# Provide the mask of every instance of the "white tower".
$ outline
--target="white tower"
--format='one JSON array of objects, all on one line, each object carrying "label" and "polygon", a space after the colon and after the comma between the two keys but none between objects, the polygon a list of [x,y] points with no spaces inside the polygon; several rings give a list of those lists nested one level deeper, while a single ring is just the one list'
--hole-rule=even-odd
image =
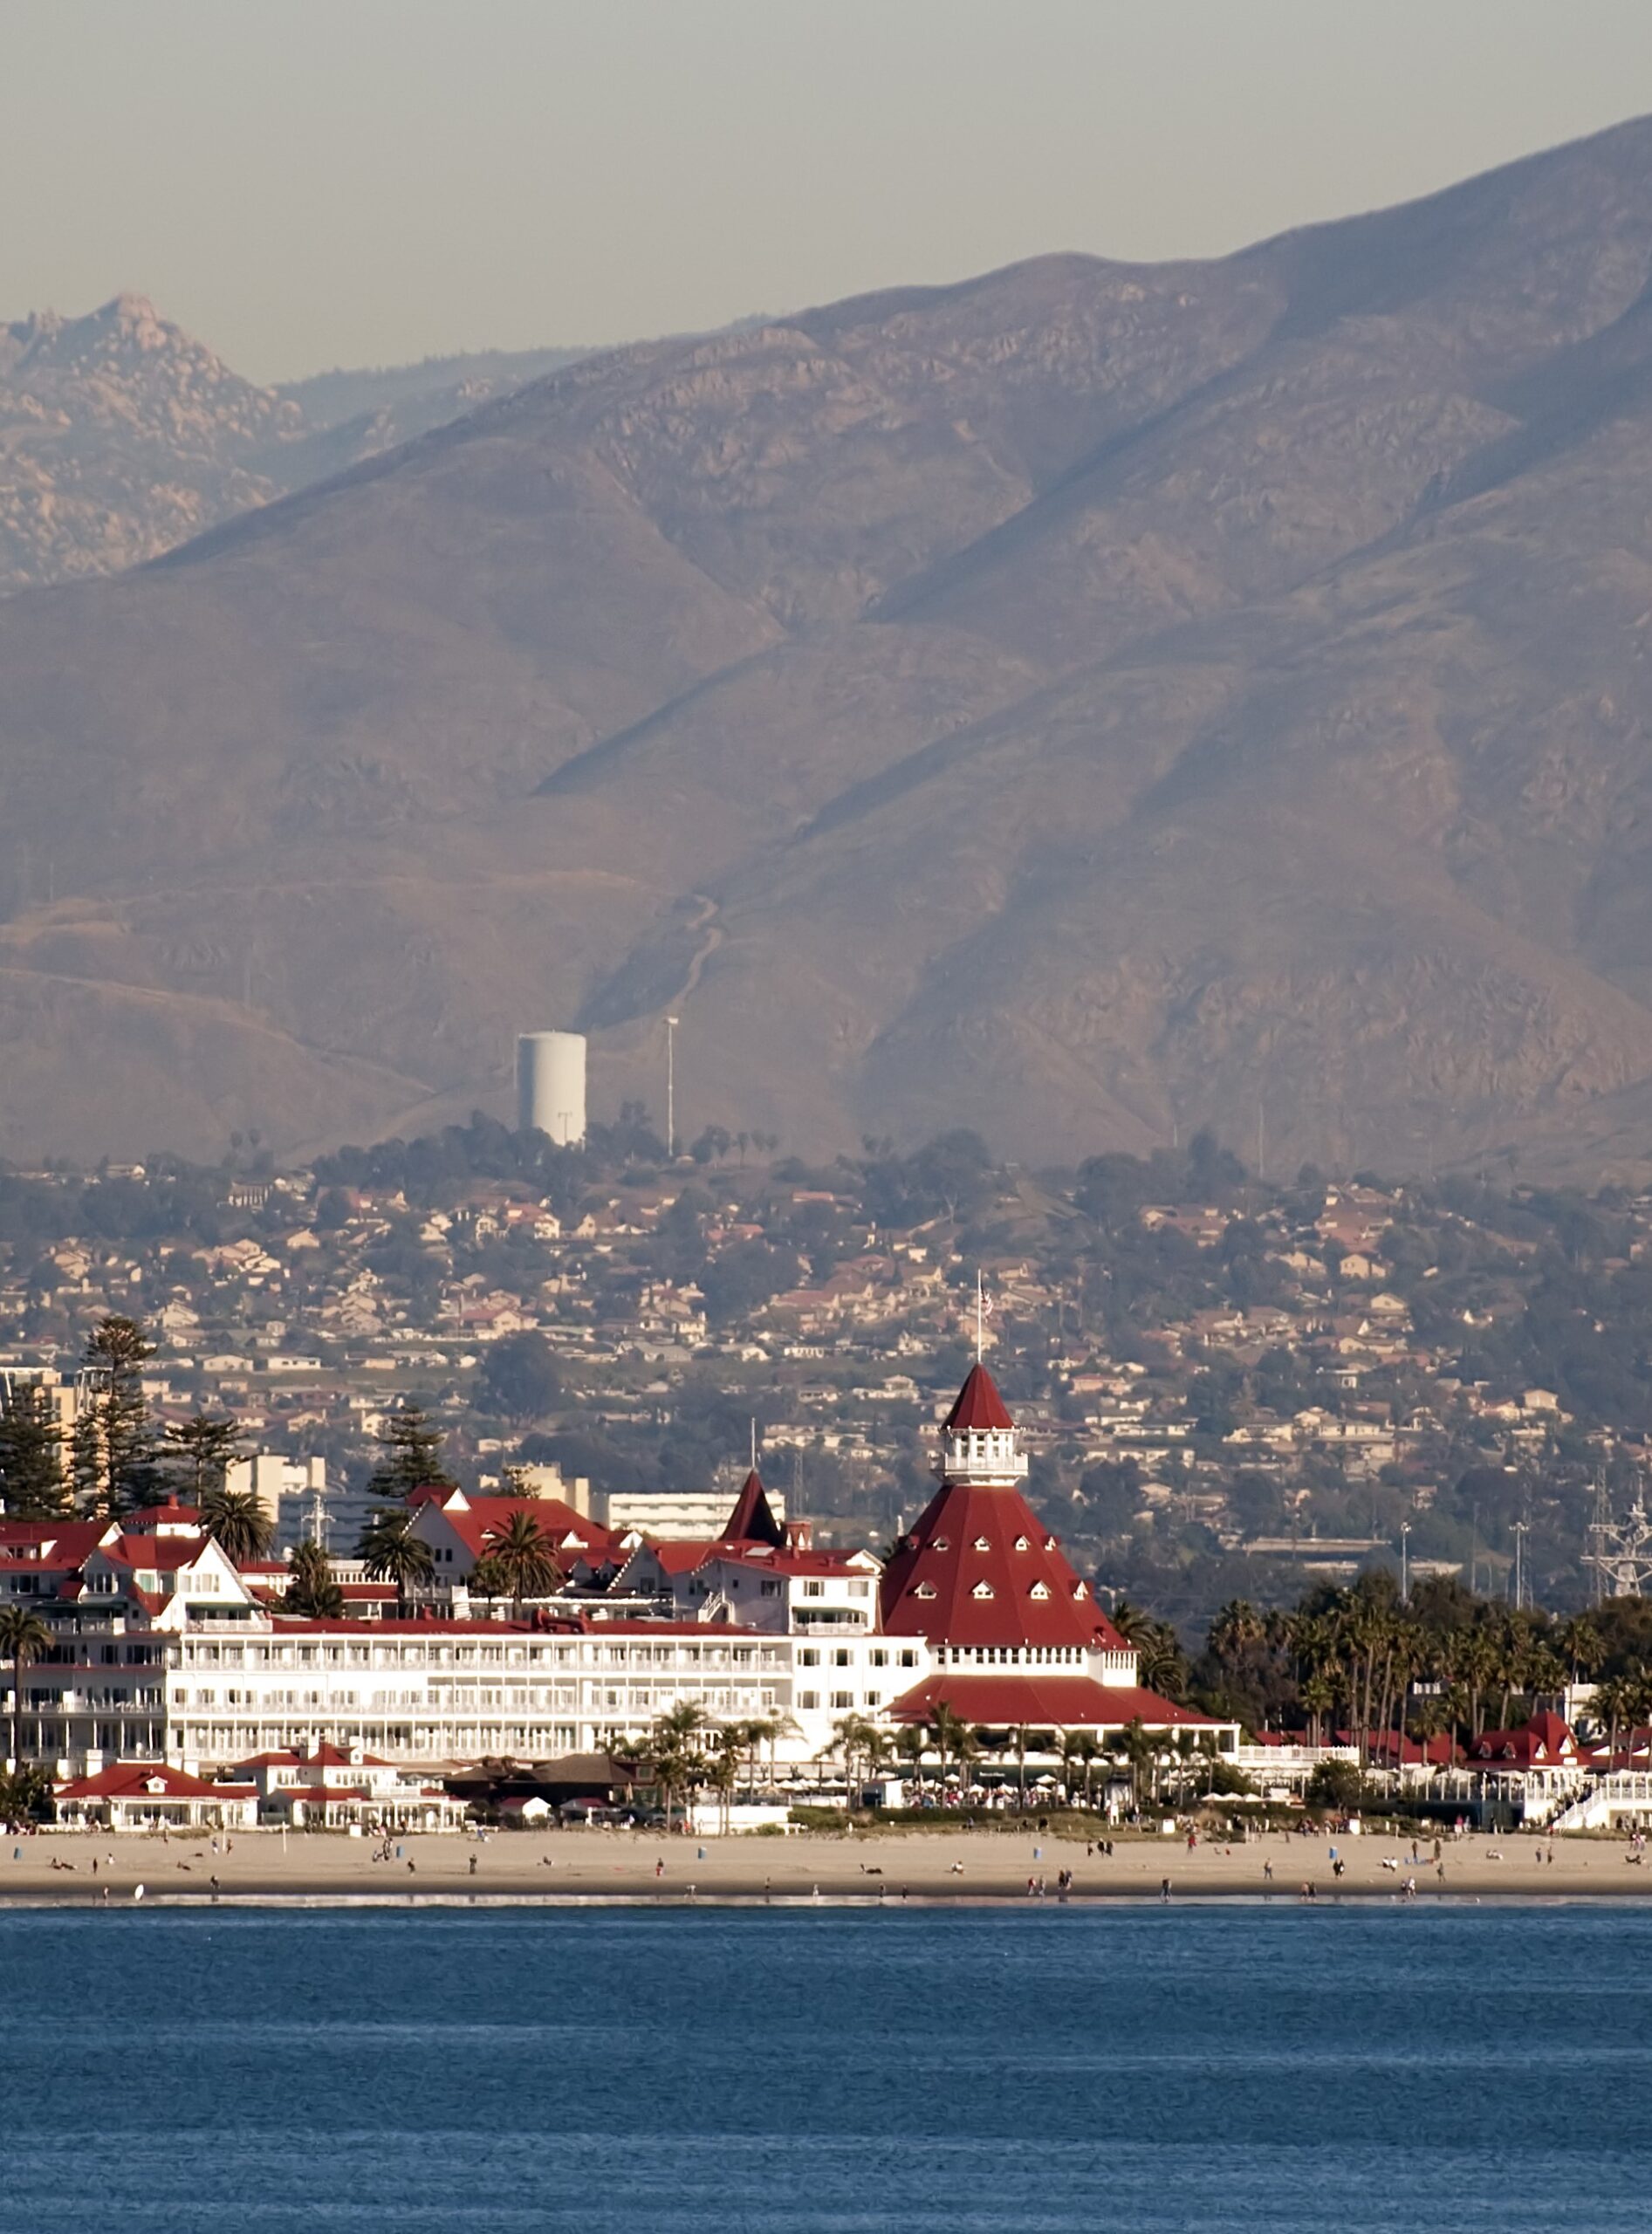
[{"label": "white tower", "polygon": [[586,1043],[583,1035],[558,1031],[545,1031],[519,1036],[517,1045],[518,1129],[540,1129],[559,1147],[577,1146],[584,1141],[586,1127]]}]

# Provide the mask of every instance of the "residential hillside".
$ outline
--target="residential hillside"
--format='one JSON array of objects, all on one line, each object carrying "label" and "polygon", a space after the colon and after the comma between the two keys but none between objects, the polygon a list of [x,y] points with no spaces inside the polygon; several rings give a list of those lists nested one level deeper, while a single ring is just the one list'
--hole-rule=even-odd
[{"label": "residential hillside", "polygon": [[1208,1124],[1267,1163],[1426,1173],[1512,1155],[1525,1173],[1643,1175],[1651,1096],[1647,511],[1652,497],[1652,123],[1634,123],[1399,209],[1291,235],[1212,264],[1143,267],[1053,256],[949,288],[901,290],[709,339],[660,342],[585,360],[321,484],[226,523],[145,570],[0,604],[0,1145],[133,1154],[161,1142],[204,1155],[253,1124],[284,1153],[504,1107],[511,1034],[548,1022],[589,1030],[598,1104],[659,1090],[666,1012],[681,1017],[679,1086],[694,1123],[775,1131],[805,1154],[966,1123],[1025,1158],[1153,1148]]}]

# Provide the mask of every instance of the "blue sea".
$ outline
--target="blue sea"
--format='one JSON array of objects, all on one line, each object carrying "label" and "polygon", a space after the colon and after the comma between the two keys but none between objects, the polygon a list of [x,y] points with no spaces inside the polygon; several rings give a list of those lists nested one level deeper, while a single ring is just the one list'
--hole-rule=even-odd
[{"label": "blue sea", "polygon": [[0,1911],[0,2227],[7,2234],[264,2234],[264,2230],[787,2230],[787,2234],[1031,2234],[1031,2230],[1266,2230],[1268,2234],[1574,2228],[1594,2234],[1652,2227],[1652,1906],[1327,1906],[849,1909],[270,1908]]}]

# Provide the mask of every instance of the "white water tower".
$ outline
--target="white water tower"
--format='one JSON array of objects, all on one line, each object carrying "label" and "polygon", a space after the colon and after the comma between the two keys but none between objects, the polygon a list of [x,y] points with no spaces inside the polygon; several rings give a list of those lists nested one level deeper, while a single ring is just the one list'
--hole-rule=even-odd
[{"label": "white water tower", "polygon": [[519,1130],[538,1129],[560,1147],[581,1144],[586,1135],[586,1041],[583,1035],[559,1031],[544,1031],[518,1036],[517,1049],[518,1122]]}]

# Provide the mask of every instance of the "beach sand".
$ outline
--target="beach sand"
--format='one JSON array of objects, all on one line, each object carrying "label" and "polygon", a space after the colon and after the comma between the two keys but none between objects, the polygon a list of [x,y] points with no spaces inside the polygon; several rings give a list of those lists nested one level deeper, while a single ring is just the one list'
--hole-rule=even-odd
[{"label": "beach sand", "polygon": [[[1073,1870],[1072,1900],[1157,1899],[1168,1876],[1173,1899],[1243,1896],[1297,1901],[1309,1881],[1320,1902],[1354,1895],[1395,1898],[1413,1876],[1419,1897],[1652,1895],[1652,1868],[1632,1860],[1626,1840],[1573,1839],[1550,1842],[1519,1833],[1443,1839],[1443,1881],[1435,1870],[1431,1833],[1412,1863],[1410,1841],[1375,1836],[1264,1836],[1245,1843],[1202,1840],[1191,1853],[1182,1838],[1115,1833],[1114,1854],[1086,1854],[1086,1840],[1039,1833],[1019,1824],[1011,1828],[695,1838],[593,1829],[491,1833],[481,1844],[470,1835],[409,1835],[392,1841],[398,1858],[378,1861],[374,1840],[333,1833],[238,1833],[215,1854],[206,1836],[51,1833],[0,1844],[0,1900],[106,1905],[131,1902],[140,1882],[147,1900],[209,1900],[216,1874],[220,1898],[405,1901],[408,1896],[618,1900],[666,1903],[724,1899],[1028,1900],[1028,1879],[1043,1879],[1052,1900],[1059,1871]],[[1332,1873],[1333,1847],[1346,1862],[1340,1881]]]}]

